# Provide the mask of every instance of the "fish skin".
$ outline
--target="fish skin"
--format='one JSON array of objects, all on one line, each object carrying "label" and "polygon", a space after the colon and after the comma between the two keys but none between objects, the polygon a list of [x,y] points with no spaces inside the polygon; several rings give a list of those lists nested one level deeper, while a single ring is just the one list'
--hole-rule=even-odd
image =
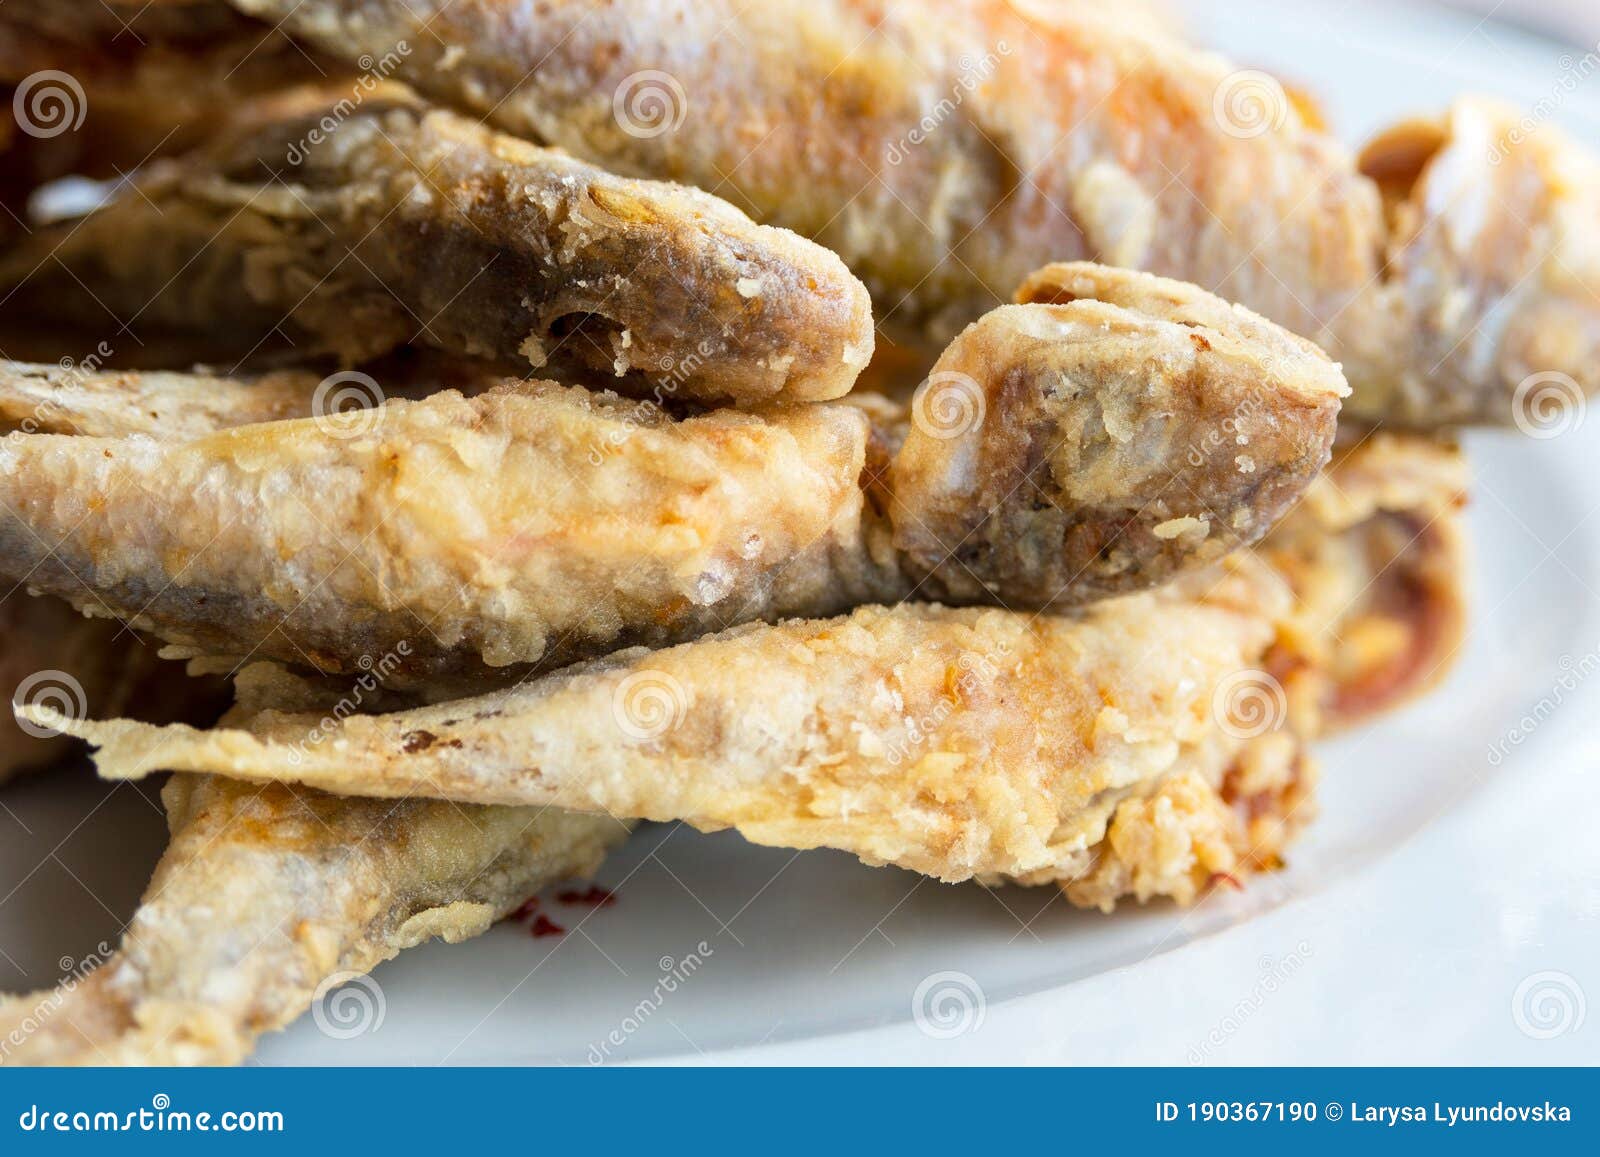
[{"label": "fish skin", "polygon": [[1300,747],[1289,730],[1250,734],[1226,727],[1213,702],[1226,680],[1261,667],[1287,604],[1287,589],[1267,568],[1244,559],[1225,573],[1202,572],[1191,584],[1104,602],[1070,617],[916,604],[862,608],[842,618],[744,626],[665,650],[633,649],[479,697],[323,724],[314,716],[270,710],[210,732],[122,723],[71,725],[96,745],[103,776],[138,777],[158,768],[312,784],[338,792],[403,798],[415,793],[487,803],[537,804],[738,830],[754,842],[799,848],[840,847],[873,864],[892,863],[947,880],[1010,878],[1070,884],[1091,867],[1120,806],[1190,776],[1216,794],[1240,760],[1267,759],[1280,789],[1292,793]]},{"label": "fish skin", "polygon": [[678,423],[654,406],[549,383],[511,382],[470,398],[449,390],[418,401],[394,400],[337,421],[325,416],[227,428],[185,441],[17,433],[0,440],[0,574],[102,614],[111,613],[197,653],[271,657],[327,673],[355,673],[388,656],[398,681],[423,682],[554,665],[633,642],[683,637],[782,609],[776,575],[839,525],[860,524],[867,418],[853,406],[782,407],[766,416],[722,409]]},{"label": "fish skin", "polygon": [[[216,1065],[242,1062],[263,1033],[280,1029],[305,1012],[330,984],[364,973],[407,948],[436,936],[452,943],[480,934],[531,895],[564,878],[590,875],[630,828],[620,820],[535,808],[479,808],[427,800],[383,801],[330,796],[305,789],[255,785],[213,777],[174,777],[162,790],[172,836],[119,948],[97,967],[54,990],[0,999],[0,1065]],[[347,688],[307,683],[258,663],[241,681],[241,711],[260,696],[306,710],[331,708]]]},{"label": "fish skin", "polygon": [[1406,144],[1385,133],[1359,159],[1303,115],[1303,106],[1273,80],[1191,47],[1147,17],[1092,1],[949,0],[932,19],[922,0],[621,0],[601,6],[570,0],[232,0],[235,9],[260,17],[342,60],[406,43],[414,50],[396,75],[437,100],[623,172],[734,190],[755,217],[813,236],[840,254],[874,291],[885,324],[930,335],[934,350],[997,303],[1039,262],[1089,259],[1193,281],[1316,341],[1346,368],[1353,416],[1421,428],[1517,422],[1520,384],[1535,372],[1565,374],[1572,394],[1600,389],[1600,169],[1593,155],[1548,122],[1532,130],[1516,108],[1465,97]]},{"label": "fish skin", "polygon": [[[1337,369],[1310,344],[1190,286],[1086,264],[1043,269],[1031,284],[1051,301],[1004,307],[974,324],[950,347],[948,370],[974,411],[964,429],[941,427],[942,399],[923,394],[906,407],[884,398],[672,417],[663,407],[550,383],[506,382],[466,397],[456,392],[294,421],[231,426],[230,406],[245,420],[306,405],[307,377],[272,376],[260,396],[235,383],[187,405],[207,384],[163,375],[58,375],[0,365],[0,413],[40,413],[128,436],[92,438],[17,433],[0,444],[0,575],[114,614],[199,653],[264,656],[330,673],[400,654],[395,678],[423,684],[547,670],[630,644],[665,645],[748,620],[834,615],[862,603],[914,598],[1052,609],[1158,585],[1257,540],[1325,463],[1344,386]],[[180,414],[189,437],[168,437],[159,415]],[[184,495],[183,517],[173,517],[172,493]],[[397,385],[423,390],[413,372]]]},{"label": "fish skin", "polygon": [[555,150],[541,149],[446,111],[427,109],[384,91],[334,118],[315,93],[310,112],[272,99],[239,111],[217,141],[179,160],[160,162],[92,214],[23,238],[0,259],[0,283],[15,313],[104,324],[107,309],[128,324],[229,337],[245,355],[281,326],[304,355],[329,353],[355,364],[413,340],[453,353],[614,376],[620,389],[696,402],[741,404],[833,398],[846,393],[874,348],[868,293],[835,255],[785,230],[756,225],[732,206],[698,189],[619,178]]}]

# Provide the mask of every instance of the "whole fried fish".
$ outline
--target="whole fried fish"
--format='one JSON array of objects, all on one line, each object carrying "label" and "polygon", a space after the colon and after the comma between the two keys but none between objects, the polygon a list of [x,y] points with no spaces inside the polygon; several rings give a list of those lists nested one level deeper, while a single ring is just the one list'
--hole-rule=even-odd
[{"label": "whole fried fish", "polygon": [[[1298,822],[1310,778],[1284,705],[1265,726],[1234,721],[1232,698],[1274,686],[1262,666],[1287,603],[1286,587],[1266,568],[1242,559],[1233,572],[1182,588],[1105,601],[1068,618],[920,605],[863,608],[844,618],[746,626],[666,650],[630,650],[483,696],[388,714],[334,720],[270,709],[211,732],[128,723],[74,724],[71,730],[100,745],[97,764],[108,777],[137,777],[159,768],[301,783],[370,796],[431,796],[488,803],[544,804],[640,818],[681,819],[708,831],[732,826],[754,842],[799,848],[830,846],[949,880],[1009,878],[1066,885],[1071,898],[1106,904],[1123,892],[1191,897],[1213,872],[1269,861]],[[1176,844],[1145,877],[1136,865],[1112,892],[1070,890],[1110,859],[1139,860],[1116,835],[1116,824],[1131,815],[1166,824]],[[1160,798],[1177,790],[1191,793],[1207,824],[1194,832]]]},{"label": "whole fried fish", "polygon": [[0,285],[11,313],[106,324],[109,312],[121,326],[205,332],[247,353],[281,328],[304,354],[331,353],[352,364],[413,341],[460,354],[612,375],[620,388],[698,402],[750,403],[838,397],[847,391],[873,351],[873,330],[868,293],[833,254],[784,230],[756,225],[733,207],[699,190],[615,177],[556,150],[538,148],[445,111],[420,108],[390,87],[362,100],[313,93],[309,109],[293,95],[240,111],[218,141],[181,160],[155,164],[91,215],[28,236],[0,260]]},{"label": "whole fried fish", "polygon": [[[245,784],[216,777],[175,777],[162,789],[172,837],[117,952],[86,975],[72,977],[56,990],[0,999],[0,1063],[112,1065],[232,1064],[244,1059],[262,1033],[282,1028],[324,995],[329,984],[364,973],[407,948],[434,937],[454,942],[477,935],[529,896],[563,878],[590,874],[629,826],[609,817],[581,816],[546,808],[481,808],[426,800],[384,801],[333,797],[302,789]],[[259,664],[241,686],[241,710],[258,694],[308,710],[332,708],[332,699]]]},{"label": "whole fried fish", "polygon": [[[1060,301],[998,309],[961,334],[905,416],[887,402],[715,411],[676,421],[663,408],[549,382],[508,382],[468,398],[454,391],[292,421],[232,426],[229,406],[252,423],[266,410],[311,405],[326,385],[280,375],[260,394],[164,376],[88,378],[15,367],[0,376],[0,413],[46,409],[100,435],[19,434],[0,442],[0,575],[117,615],[200,653],[267,656],[333,673],[390,657],[397,680],[467,679],[487,667],[552,667],[632,643],[669,644],[742,621],[835,614],[858,604],[913,597],[1037,607],[1069,606],[1158,584],[1260,538],[1326,462],[1344,383],[1315,347],[1189,286],[1087,265],[1041,273],[1060,282]],[[152,433],[165,413],[180,413],[185,434]]]},{"label": "whole fried fish", "polygon": [[1355,415],[1418,426],[1515,422],[1530,374],[1562,374],[1574,396],[1600,387],[1600,165],[1550,123],[1530,129],[1514,109],[1467,98],[1435,122],[1407,123],[1357,160],[1312,123],[1274,78],[1197,51],[1138,17],[1093,1],[949,0],[932,13],[921,0],[620,0],[600,6],[575,0],[232,0],[232,4],[345,61],[407,44],[414,49],[395,78],[510,131],[628,173],[734,190],[758,219],[787,226],[827,244],[869,283],[888,322],[931,333],[938,344],[999,301],[1040,261],[1086,258],[1191,280],[1316,341],[1345,366]]}]

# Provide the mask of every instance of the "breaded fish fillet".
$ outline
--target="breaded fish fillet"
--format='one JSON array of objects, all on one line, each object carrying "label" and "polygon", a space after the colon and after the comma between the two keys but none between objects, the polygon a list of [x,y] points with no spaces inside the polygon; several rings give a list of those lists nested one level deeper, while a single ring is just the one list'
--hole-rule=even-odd
[{"label": "breaded fish fillet", "polygon": [[281,1028],[304,1012],[331,977],[364,973],[404,949],[436,936],[454,942],[477,935],[530,895],[557,880],[594,871],[607,849],[625,837],[627,825],[609,817],[581,816],[545,808],[482,808],[423,800],[387,801],[337,798],[302,789],[244,784],[215,777],[174,777],[163,790],[172,838],[117,953],[95,970],[55,990],[0,1000],[0,1063],[116,1065],[228,1064],[243,1060],[261,1034]]},{"label": "breaded fish fillet", "polygon": [[[846,618],[744,627],[669,649],[627,651],[488,695],[389,714],[320,722],[313,716],[270,710],[210,732],[121,722],[72,725],[98,746],[97,765],[108,778],[138,777],[160,768],[302,783],[353,794],[551,805],[659,820],[681,819],[708,831],[732,826],[754,842],[799,848],[840,847],[873,864],[892,863],[950,881],[1006,878],[1071,886],[1106,856],[1110,829],[1125,809],[1149,808],[1179,782],[1238,805],[1218,841],[1246,859],[1250,819],[1268,815],[1286,831],[1305,786],[1299,742],[1284,728],[1286,706],[1264,725],[1237,726],[1229,702],[1241,683],[1269,684],[1261,666],[1287,602],[1286,589],[1267,569],[1242,559],[1233,574],[1204,576],[1211,591],[1169,590],[1102,602],[1070,618],[908,604],[860,609]],[[1182,873],[1157,890],[1192,897],[1195,879]]]},{"label": "breaded fish fillet", "polygon": [[757,225],[731,206],[697,189],[617,178],[557,151],[537,148],[450,113],[382,95],[285,115],[240,113],[238,125],[196,154],[154,166],[97,212],[26,238],[0,261],[0,281],[12,312],[106,322],[108,308],[122,323],[230,336],[243,354],[281,327],[305,354],[329,352],[355,363],[412,340],[451,352],[615,375],[620,387],[690,400],[740,403],[836,397],[845,393],[872,354],[873,330],[868,293],[833,254],[786,231]]},{"label": "breaded fish fillet", "polygon": [[1456,660],[1466,631],[1468,563],[1462,513],[1468,486],[1467,464],[1456,446],[1417,436],[1353,432],[1326,473],[1313,483],[1293,512],[1256,549],[1290,583],[1296,598],[1288,632],[1293,658],[1279,673],[1294,702],[1315,713],[1301,724],[1301,730],[1332,731],[1363,721],[1425,693],[1441,680]]},{"label": "breaded fish fillet", "polygon": [[[0,413],[42,412],[84,428],[132,436],[17,435],[0,443],[0,575],[125,617],[175,643],[207,653],[257,654],[332,672],[398,653],[397,676],[428,680],[470,675],[484,667],[555,666],[631,643],[673,643],[741,621],[835,614],[859,603],[917,597],[1035,607],[1068,606],[1157,584],[1260,538],[1325,463],[1344,384],[1316,348],[1190,287],[1090,265],[1052,270],[1064,288],[1057,303],[1006,307],[978,321],[955,342],[905,419],[890,403],[720,410],[677,421],[659,407],[549,383],[510,382],[468,399],[453,391],[358,412],[205,432],[205,428],[304,406],[308,380],[280,374],[257,396],[235,383],[190,406],[208,384],[170,375],[51,375],[27,366],[0,368]],[[180,414],[186,437],[159,432],[166,413]]]},{"label": "breaded fish fillet", "polygon": [[1532,372],[1564,373],[1587,393],[1600,386],[1600,172],[1592,156],[1548,123],[1530,133],[1513,109],[1464,99],[1431,128],[1356,159],[1311,123],[1272,77],[1235,67],[1092,0],[949,0],[932,11],[920,0],[617,0],[604,6],[573,0],[231,0],[238,10],[260,16],[341,60],[414,46],[395,78],[508,130],[628,173],[732,190],[757,219],[787,226],[827,244],[869,283],[887,320],[932,333],[938,343],[999,301],[1040,261],[1086,258],[1192,280],[1317,342],[1342,363],[1354,390],[1352,414],[1420,426],[1512,421],[1517,386]]}]

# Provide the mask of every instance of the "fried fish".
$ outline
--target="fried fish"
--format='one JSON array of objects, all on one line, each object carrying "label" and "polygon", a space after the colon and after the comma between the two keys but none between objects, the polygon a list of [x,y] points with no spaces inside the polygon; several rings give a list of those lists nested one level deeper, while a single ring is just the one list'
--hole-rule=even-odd
[{"label": "fried fish", "polygon": [[329,352],[352,364],[412,341],[455,353],[613,376],[619,388],[689,401],[746,403],[838,397],[848,390],[874,348],[868,293],[833,254],[784,230],[757,225],[726,203],[696,189],[618,178],[556,150],[540,149],[445,111],[427,110],[387,89],[363,101],[316,96],[309,111],[292,95],[240,112],[218,140],[180,160],[155,164],[90,216],[32,234],[0,259],[0,282],[12,313],[227,336],[243,355],[282,328],[304,356]]},{"label": "fried fish", "polygon": [[[552,667],[636,642],[659,646],[748,620],[835,614],[864,602],[916,597],[1037,607],[1064,607],[1158,584],[1258,539],[1321,468],[1331,446],[1343,379],[1315,347],[1191,287],[1089,265],[1054,269],[1059,301],[998,309],[961,334],[906,416],[849,403],[715,411],[676,421],[661,407],[547,382],[506,382],[470,398],[456,392],[290,421],[233,426],[232,406],[245,421],[306,404],[307,378],[280,374],[261,392],[162,375],[89,377],[18,367],[0,373],[0,412],[47,411],[103,436],[19,434],[0,442],[0,575],[117,615],[198,653],[269,656],[329,673],[398,654],[397,678],[464,679],[486,667]],[[149,435],[174,413],[186,436]]]},{"label": "fried fish", "polygon": [[1086,258],[1191,280],[1316,341],[1345,366],[1356,416],[1423,427],[1515,421],[1520,385],[1533,373],[1559,373],[1587,394],[1600,387],[1600,171],[1591,155],[1549,123],[1531,131],[1513,109],[1462,99],[1438,122],[1405,124],[1357,158],[1310,122],[1277,80],[1194,49],[1154,25],[1089,1],[951,0],[932,15],[920,0],[706,0],[516,3],[507,0],[231,0],[340,60],[413,45],[396,78],[505,129],[624,172],[727,190],[758,219],[787,226],[827,244],[869,283],[887,322],[932,335],[936,345],[1000,301],[1040,261]]},{"label": "fried fish", "polygon": [[[423,800],[344,799],[297,788],[251,785],[219,778],[174,777],[162,790],[173,835],[118,951],[96,969],[51,991],[0,999],[0,1064],[235,1064],[249,1054],[258,1036],[294,1021],[334,981],[367,972],[404,949],[434,937],[454,942],[477,935],[533,893],[563,878],[590,874],[628,828],[618,820],[538,808],[482,808]],[[279,701],[295,701],[290,682],[263,672]]]},{"label": "fried fish", "polygon": [[[759,844],[846,849],[872,864],[893,863],[952,882],[972,878],[1061,883],[1076,901],[1109,905],[1123,891],[1191,898],[1212,872],[1270,860],[1304,813],[1310,773],[1283,706],[1270,705],[1274,718],[1237,723],[1234,698],[1273,692],[1262,664],[1287,604],[1287,590],[1267,568],[1242,558],[1229,573],[1158,592],[1109,600],[1068,617],[915,605],[863,608],[844,618],[748,626],[664,650],[633,649],[483,696],[394,713],[327,721],[271,708],[209,732],[122,722],[71,725],[98,746],[97,764],[108,778],[138,777],[160,768],[296,783],[376,797],[422,795],[487,803],[547,805],[659,820],[681,819],[707,831],[732,827]],[[1167,869],[1140,873],[1134,828],[1167,822],[1178,845]],[[1190,848],[1168,793],[1184,794],[1205,821]],[[1105,869],[1106,860],[1124,860],[1131,876]]]},{"label": "fried fish", "polygon": [[1328,470],[1257,550],[1289,583],[1296,597],[1290,628],[1294,658],[1279,673],[1294,702],[1315,714],[1301,728],[1323,732],[1342,729],[1404,704],[1434,687],[1450,670],[1461,649],[1467,622],[1466,576],[1469,572],[1462,512],[1468,487],[1468,467],[1457,446],[1420,436],[1351,431]]}]

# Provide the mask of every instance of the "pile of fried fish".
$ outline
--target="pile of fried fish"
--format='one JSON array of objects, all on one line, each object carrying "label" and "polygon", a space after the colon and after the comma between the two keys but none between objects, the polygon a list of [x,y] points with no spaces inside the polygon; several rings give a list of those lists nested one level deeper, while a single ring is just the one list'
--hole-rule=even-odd
[{"label": "pile of fried fish", "polygon": [[[1145,8],[1062,0],[611,0],[8,0],[0,10],[0,79],[16,122],[1,126],[0,549],[7,687],[43,670],[71,672],[86,707],[19,693],[4,773],[55,761],[79,737],[111,780],[165,773],[171,841],[114,957],[61,990],[0,1002],[6,1060],[41,1063],[231,1063],[304,1011],[321,983],[428,939],[476,936],[553,880],[590,873],[638,820],[682,822],[792,849],[833,848],[942,879],[1055,886],[1082,907],[1198,895],[1273,868],[1314,812],[1314,741],[1418,695],[1448,669],[1463,629],[1463,463],[1450,431],[1538,419],[1527,382],[1600,386],[1600,169],[1561,133],[1484,99],[1399,125],[1354,155],[1330,136],[1310,100],[1190,47]],[[65,176],[96,180],[92,207],[50,208]]]}]

